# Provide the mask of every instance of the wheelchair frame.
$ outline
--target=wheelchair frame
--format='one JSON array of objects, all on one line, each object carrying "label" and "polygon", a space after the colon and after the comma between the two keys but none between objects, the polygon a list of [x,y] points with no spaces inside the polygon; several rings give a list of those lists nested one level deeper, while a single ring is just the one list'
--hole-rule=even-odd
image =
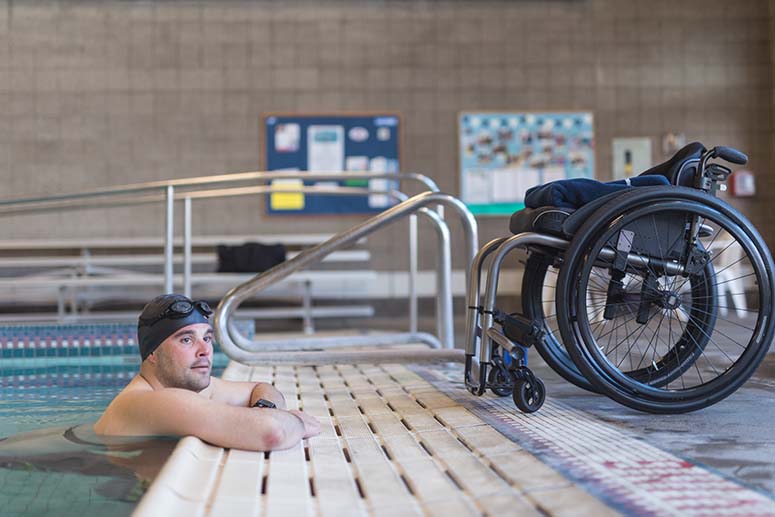
[{"label": "wheelchair frame", "polygon": [[[690,188],[674,185],[628,189],[597,208],[570,240],[539,232],[525,232],[488,242],[477,253],[470,270],[465,333],[465,385],[472,394],[480,396],[488,389],[503,397],[510,386],[516,406],[526,412],[537,411],[544,402],[545,388],[527,366],[527,349],[542,344],[548,330],[542,318],[530,318],[523,314],[506,314],[496,308],[497,285],[503,260],[517,247],[535,253],[548,250],[562,263],[559,284],[568,300],[581,299],[579,271],[587,271],[587,286],[590,272],[601,265],[613,272],[608,281],[604,319],[612,321],[615,311],[607,309],[618,294],[617,288],[629,267],[645,271],[636,322],[647,325],[653,305],[668,311],[681,308],[680,295],[668,288],[659,288],[659,278],[682,277],[693,291],[705,283],[701,298],[706,298],[701,323],[692,323],[692,334],[684,328],[677,345],[667,350],[676,356],[655,358],[644,368],[649,374],[646,380],[642,374],[620,371],[592,349],[586,337],[590,334],[573,328],[579,312],[570,300],[563,309],[558,293],[556,304],[564,345],[574,363],[590,383],[581,387],[602,392],[620,402],[636,409],[658,413],[672,413],[690,411],[712,404],[729,395],[751,375],[765,354],[775,329],[771,312],[775,286],[773,275],[761,273],[775,269],[769,251],[756,231],[733,207],[714,197],[732,170],[710,160],[716,158],[739,164],[748,162],[745,154],[727,147],[718,147],[704,151],[701,156],[684,160],[672,179],[674,184],[687,183],[686,171],[696,165]],[[709,341],[713,342],[716,308],[712,251],[704,249],[700,238],[714,235],[716,229],[737,235],[756,270],[763,317],[758,316],[756,334],[752,339],[753,352],[744,347],[745,364],[736,369],[737,361],[729,367],[731,380],[723,383],[717,393],[710,393],[701,400],[689,402],[681,398],[680,390],[669,390],[669,383],[694,365],[704,353]],[[621,235],[632,228],[618,221],[632,217],[631,223],[644,234],[637,206],[654,222],[657,208],[648,208],[648,200],[684,215],[684,223],[664,216],[666,226],[683,226],[681,258],[668,260],[632,248],[634,238],[623,245]],[[489,257],[484,299],[480,300],[481,274]],[[638,197],[640,204],[632,208],[622,202]],[[699,310],[693,304],[688,317],[698,316]],[[661,384],[651,380],[651,372],[658,372]],[[653,238],[652,247],[661,245],[658,232]],[[590,248],[598,251],[590,259],[585,258]],[[713,225],[702,214],[713,216]],[[666,365],[675,369],[665,372]],[[695,366],[704,385],[699,367]],[[716,379],[709,381],[710,390]],[[727,375],[726,369],[717,378]]]}]

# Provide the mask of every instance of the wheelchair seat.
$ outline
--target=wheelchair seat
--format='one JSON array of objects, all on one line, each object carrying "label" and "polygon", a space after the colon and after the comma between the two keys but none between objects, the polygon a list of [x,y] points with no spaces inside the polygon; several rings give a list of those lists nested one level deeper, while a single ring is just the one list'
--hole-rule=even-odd
[{"label": "wheelchair seat", "polygon": [[557,236],[564,237],[562,226],[565,221],[576,209],[560,207],[546,206],[537,208],[527,208],[517,211],[511,217],[509,226],[510,230],[513,234],[517,234],[525,232],[531,232],[544,233]]},{"label": "wheelchair seat", "polygon": [[614,192],[598,198],[577,209],[564,207],[548,206],[533,208],[526,208],[513,213],[510,219],[509,229],[514,234],[525,232],[545,233],[567,239],[571,238],[588,217],[600,207],[607,202],[622,193]]}]

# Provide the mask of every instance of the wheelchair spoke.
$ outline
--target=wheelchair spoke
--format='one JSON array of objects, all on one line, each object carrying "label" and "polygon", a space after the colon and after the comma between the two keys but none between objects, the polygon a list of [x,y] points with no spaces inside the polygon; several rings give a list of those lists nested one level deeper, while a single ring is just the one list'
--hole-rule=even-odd
[{"label": "wheelchair spoke", "polygon": [[[711,258],[711,262],[715,261],[725,252],[732,246],[737,243],[740,244],[735,240],[731,240],[720,252],[712,254],[715,255]],[[708,247],[706,247],[707,250],[711,249]]]},{"label": "wheelchair spoke", "polygon": [[[760,311],[757,309],[750,309],[738,307],[722,305],[717,305],[714,307],[736,311],[745,312],[759,313]],[[742,294],[732,294],[729,296],[739,296]],[[724,320],[729,322],[735,323],[731,320]],[[748,330],[754,330],[753,328]]]},{"label": "wheelchair spoke", "polygon": [[737,260],[724,267],[723,269],[716,271],[717,276],[718,275],[737,264],[744,260],[747,257],[742,257]]},{"label": "wheelchair spoke", "polygon": [[[696,300],[703,299],[710,299],[717,298],[721,296],[721,295],[716,294],[718,295],[712,296],[696,296],[692,297]],[[731,296],[741,296],[749,294],[744,292],[740,292],[738,293],[725,293]],[[722,306],[717,306],[720,307]]]},{"label": "wheelchair spoke", "polygon": [[751,273],[736,278],[727,280],[713,284],[715,286],[723,285],[724,284],[738,280],[746,278],[753,276],[755,276],[755,273]]},{"label": "wheelchair spoke", "polygon": [[[724,318],[718,317],[718,319],[722,319],[720,320],[727,322],[732,325],[748,330],[752,332],[755,332],[755,328],[748,327],[728,318]],[[701,312],[705,314],[714,314],[711,312],[702,310],[698,308],[695,308],[696,311]]]},{"label": "wheelchair spoke", "polygon": [[[625,324],[623,323],[622,323],[611,329],[605,334],[600,335],[597,339],[604,338],[609,334],[617,330]],[[593,325],[600,324],[600,322],[594,322],[589,325]],[[609,321],[607,320],[603,320],[603,322]]]},{"label": "wheelchair spoke", "polygon": [[[648,327],[647,325],[642,325],[640,330],[639,331],[635,331],[632,333],[638,332],[638,336],[634,338],[633,343],[638,343],[639,340],[645,331]],[[630,360],[631,370],[635,370],[637,368],[633,366],[632,367],[632,363],[631,354],[628,353],[625,357],[629,356]],[[640,349],[638,346],[638,350],[640,351]],[[618,367],[621,363],[619,363]]]},{"label": "wheelchair spoke", "polygon": [[[712,342],[719,350],[730,362],[734,363],[736,361],[729,357],[729,356],[718,344],[713,338],[713,337],[705,332],[704,329],[700,328],[700,331],[708,337],[710,342]],[[717,332],[728,338],[731,341],[745,349],[746,347],[737,342],[722,332],[717,329],[713,329]],[[689,315],[690,320],[695,318],[693,316]],[[704,353],[700,355],[704,355]]]},{"label": "wheelchair spoke", "polygon": [[[721,231],[716,230],[715,232],[714,230],[713,236],[710,241],[702,246],[707,250],[713,249],[712,248],[713,244],[719,236],[720,235],[721,235],[723,230]],[[701,221],[698,221],[699,224],[705,224],[706,218],[701,218]]]},{"label": "wheelchair spoke", "polygon": [[[678,347],[672,347],[673,353],[676,362],[680,362],[680,357],[678,353]],[[680,318],[677,318],[679,327],[681,331],[682,336],[686,334],[686,326],[682,325]],[[682,389],[686,389],[685,379],[683,375],[680,375],[679,378],[681,381]],[[699,346],[699,345],[690,333],[689,336],[695,344],[695,346]]]},{"label": "wheelchair spoke", "polygon": [[[608,332],[608,334],[610,334],[614,331],[616,331],[623,326],[626,326],[627,321],[625,318],[624,322],[616,326],[615,328]],[[645,329],[649,326],[643,325],[639,335],[638,337],[640,337]],[[616,347],[610,351],[615,351],[623,342],[624,341],[617,343]],[[605,337],[605,335],[603,335],[599,337]]]},{"label": "wheelchair spoke", "polygon": [[[651,349],[653,344],[654,351],[651,357],[656,357],[656,348],[655,340],[658,336],[658,334],[661,324],[664,319],[664,313],[663,313],[660,320],[655,329],[651,339],[649,341],[647,349],[646,347],[647,352],[650,347]],[[643,361],[646,357],[645,353],[641,358],[641,360],[638,364],[636,368],[640,368]],[[657,339],[656,343],[658,343]]]}]

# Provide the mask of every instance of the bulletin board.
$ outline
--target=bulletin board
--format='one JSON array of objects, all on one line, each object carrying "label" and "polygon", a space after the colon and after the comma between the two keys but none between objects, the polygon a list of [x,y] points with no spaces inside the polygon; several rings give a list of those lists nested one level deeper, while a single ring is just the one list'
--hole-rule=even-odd
[{"label": "bulletin board", "polygon": [[499,216],[508,215],[524,207],[524,193],[531,187],[564,178],[592,178],[594,174],[594,133],[592,112],[578,112],[526,113],[522,112],[461,112],[458,121],[461,198],[474,214]]},{"label": "bulletin board", "polygon": [[[400,116],[394,113],[360,113],[356,114],[267,114],[262,116],[262,168],[269,171],[368,172],[398,173],[400,169]],[[383,194],[357,196],[307,195],[300,193],[267,194],[267,214],[356,214],[381,212],[396,202]],[[303,185],[365,187],[384,191],[398,188],[398,182],[387,179],[355,179],[340,181],[304,181],[290,178],[272,181],[272,185],[285,189],[292,189]]]}]

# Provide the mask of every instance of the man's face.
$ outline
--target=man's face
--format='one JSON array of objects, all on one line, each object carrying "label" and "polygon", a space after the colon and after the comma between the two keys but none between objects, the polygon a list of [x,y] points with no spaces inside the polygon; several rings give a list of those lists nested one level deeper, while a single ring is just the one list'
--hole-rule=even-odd
[{"label": "man's face", "polygon": [[209,386],[212,367],[213,347],[213,331],[209,323],[197,323],[185,327],[177,331],[166,339],[157,349],[154,353],[157,379],[166,387],[187,389],[198,392]]}]

